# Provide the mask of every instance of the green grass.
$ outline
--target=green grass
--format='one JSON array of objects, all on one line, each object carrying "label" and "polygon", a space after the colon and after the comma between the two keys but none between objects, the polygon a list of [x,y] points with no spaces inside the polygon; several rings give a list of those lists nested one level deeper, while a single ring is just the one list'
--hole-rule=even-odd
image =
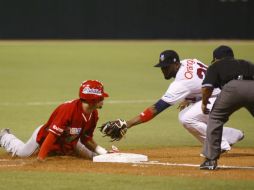
[{"label": "green grass", "polygon": [[[158,61],[159,53],[166,49],[173,49],[177,51],[181,58],[197,58],[208,64],[212,58],[212,50],[220,44],[230,45],[234,49],[236,57],[254,61],[254,41],[0,41],[0,128],[10,128],[19,137],[24,140],[28,139],[35,128],[47,121],[50,114],[56,106],[60,103],[77,97],[80,83],[87,79],[99,79],[104,83],[105,89],[110,95],[100,113],[99,125],[106,121],[118,118],[129,119],[135,116],[162,96],[168,87],[169,81],[164,80],[159,69],[152,66]],[[6,181],[10,190],[22,187],[29,189],[36,185],[37,190],[46,188],[57,189],[77,189],[81,188],[96,189],[95,183],[99,187],[107,186],[113,189],[122,185],[124,189],[150,189],[154,188],[161,189],[216,189],[221,189],[225,186],[229,189],[235,188],[252,189],[254,183],[242,181],[240,182],[215,180],[211,181],[185,179],[179,178],[126,176],[87,174],[82,175],[62,173],[12,172],[1,172],[1,182]],[[198,142],[178,123],[178,112],[175,105],[159,115],[152,121],[129,130],[127,136],[123,141],[114,143],[121,149],[153,148],[173,146],[199,146]],[[254,147],[253,140],[254,136],[253,119],[247,111],[242,109],[231,117],[228,125],[245,131],[246,136],[245,140],[235,146],[241,147]],[[109,148],[112,143],[106,138],[102,138],[97,129],[94,139],[103,146]],[[109,102],[119,100],[124,101],[149,100],[143,103],[128,103],[116,104]],[[39,178],[41,174],[45,180],[47,185],[43,185]],[[115,184],[115,187],[111,185],[105,183]],[[0,155],[5,153],[0,150]],[[105,181],[101,182],[102,177]],[[20,179],[28,179],[23,181]]]},{"label": "green grass", "polygon": [[87,173],[79,173],[77,174],[73,173],[37,172],[0,172],[1,176],[0,181],[1,186],[1,190],[9,190],[13,189],[26,190],[32,190],[36,188],[38,190],[60,190],[64,189],[69,190],[81,190],[85,189],[94,190],[102,189],[113,190],[130,190],[128,189],[142,190],[146,189],[147,190],[176,190],[174,189],[191,190],[216,189],[231,190],[237,188],[237,189],[252,190],[254,187],[253,181],[247,180],[235,181],[237,180],[225,180],[203,179],[167,177],[159,176],[161,177],[149,176],[138,176],[116,175],[97,174]]}]

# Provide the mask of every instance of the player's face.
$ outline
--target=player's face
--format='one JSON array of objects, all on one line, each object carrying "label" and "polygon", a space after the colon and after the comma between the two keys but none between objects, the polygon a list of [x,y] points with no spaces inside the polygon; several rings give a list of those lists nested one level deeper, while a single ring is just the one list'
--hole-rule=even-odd
[{"label": "player's face", "polygon": [[88,103],[83,104],[89,107],[86,107],[89,109],[87,110],[92,110],[101,109],[103,106],[104,102],[102,101],[104,101],[104,97],[102,97],[95,103],[86,104]]},{"label": "player's face", "polygon": [[101,102],[100,100],[97,104],[96,102],[96,109],[101,109],[103,107],[103,103],[104,103],[102,99]]},{"label": "player's face", "polygon": [[103,106],[104,101],[104,97],[101,97],[98,101],[98,102],[94,104],[94,109],[101,109]]},{"label": "player's face", "polygon": [[176,76],[176,65],[174,64],[169,64],[169,65],[165,67],[161,67],[161,70],[163,74],[165,79],[167,80],[171,79],[171,78]]}]

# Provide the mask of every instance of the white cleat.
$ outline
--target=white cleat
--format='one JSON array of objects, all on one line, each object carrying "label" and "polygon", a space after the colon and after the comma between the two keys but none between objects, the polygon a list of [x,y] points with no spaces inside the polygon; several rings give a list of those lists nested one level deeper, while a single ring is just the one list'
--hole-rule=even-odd
[{"label": "white cleat", "polygon": [[10,129],[8,128],[4,128],[6,129],[2,129],[0,132],[0,148],[1,146],[1,141],[2,137],[6,134],[10,134]]},{"label": "white cleat", "polygon": [[245,136],[244,131],[242,131],[242,136],[238,141],[238,142],[243,140]]}]

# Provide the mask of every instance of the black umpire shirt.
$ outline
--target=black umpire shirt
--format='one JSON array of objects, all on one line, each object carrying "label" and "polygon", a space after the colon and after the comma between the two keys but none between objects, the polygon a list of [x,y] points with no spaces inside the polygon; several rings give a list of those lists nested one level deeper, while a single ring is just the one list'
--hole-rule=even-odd
[{"label": "black umpire shirt", "polygon": [[235,79],[240,80],[254,80],[254,64],[244,60],[239,60],[229,57],[231,58],[224,58],[214,62],[213,64],[208,67],[206,75],[204,81],[203,79],[202,87],[222,88],[224,85],[230,81]]}]

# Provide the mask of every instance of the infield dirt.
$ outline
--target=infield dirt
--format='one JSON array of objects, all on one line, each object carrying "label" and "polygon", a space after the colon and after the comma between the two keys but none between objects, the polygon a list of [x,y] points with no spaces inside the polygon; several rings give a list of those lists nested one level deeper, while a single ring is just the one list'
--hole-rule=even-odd
[{"label": "infield dirt", "polygon": [[[0,170],[39,171],[70,172],[81,172],[97,173],[120,174],[136,175],[157,176],[170,176],[193,177],[201,178],[206,177],[218,179],[245,179],[254,180],[254,149],[252,148],[234,148],[228,153],[222,155],[218,163],[220,165],[242,167],[253,167],[252,169],[235,169],[229,168],[220,169],[213,171],[201,170],[196,166],[181,166],[159,165],[131,164],[133,163],[94,163],[91,161],[68,156],[58,157],[50,157],[44,162],[38,162],[35,157],[25,159],[13,158],[6,154],[1,154],[0,159]],[[169,147],[171,148],[150,149],[126,150],[123,152],[143,154],[147,155],[150,161],[157,161],[161,163],[191,164],[198,165],[204,160],[199,155],[200,151],[200,147]]]}]

